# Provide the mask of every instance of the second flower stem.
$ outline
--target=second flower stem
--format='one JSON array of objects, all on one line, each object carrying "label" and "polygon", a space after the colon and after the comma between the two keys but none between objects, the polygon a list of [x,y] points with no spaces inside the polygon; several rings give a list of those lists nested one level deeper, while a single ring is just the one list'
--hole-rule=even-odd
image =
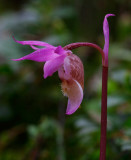
[{"label": "second flower stem", "polygon": [[101,107],[101,131],[100,146],[100,160],[106,160],[106,138],[107,122],[107,90],[108,74],[108,67],[103,66],[102,69],[102,92]]}]

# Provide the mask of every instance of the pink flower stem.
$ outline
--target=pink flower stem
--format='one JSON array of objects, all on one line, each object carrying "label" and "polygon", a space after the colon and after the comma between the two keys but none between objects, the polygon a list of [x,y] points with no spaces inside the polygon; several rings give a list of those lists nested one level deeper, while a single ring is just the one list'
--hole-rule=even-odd
[{"label": "pink flower stem", "polygon": [[73,43],[68,45],[63,48],[66,50],[70,50],[83,46],[87,46],[92,47],[96,49],[101,53],[102,57],[103,66],[102,69],[102,90],[101,107],[101,129],[100,146],[100,160],[106,160],[106,138],[107,122],[107,89],[108,73],[108,66],[105,66],[105,55],[103,51],[98,45],[90,43],[84,42],[79,42],[77,43]]},{"label": "pink flower stem", "polygon": [[83,46],[88,46],[96,49],[101,53],[102,57],[102,60],[104,63],[105,59],[105,55],[102,49],[97,45],[92,43],[84,42],[76,42],[78,43],[73,43],[69,44],[62,48],[66,50],[70,50]]},{"label": "pink flower stem", "polygon": [[100,160],[106,160],[106,138],[107,122],[107,89],[108,73],[108,67],[103,66],[102,69],[102,91],[101,106],[101,131],[100,146]]}]

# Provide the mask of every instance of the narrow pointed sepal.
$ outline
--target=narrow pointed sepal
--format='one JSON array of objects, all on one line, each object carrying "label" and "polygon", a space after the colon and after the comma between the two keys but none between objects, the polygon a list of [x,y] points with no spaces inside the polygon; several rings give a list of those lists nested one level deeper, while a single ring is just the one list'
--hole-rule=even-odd
[{"label": "narrow pointed sepal", "polygon": [[54,54],[54,49],[52,48],[42,48],[44,49],[39,49],[23,57],[16,59],[11,59],[14,61],[29,60],[40,62],[44,62],[55,58],[59,55],[55,53]]},{"label": "narrow pointed sepal", "polygon": [[31,41],[33,40],[27,41],[19,41],[14,38],[14,36],[12,36],[15,42],[16,42],[23,45],[28,45],[32,46],[33,45],[42,46],[50,48],[57,48],[55,47],[54,46],[49,44],[45,42],[39,41]]}]

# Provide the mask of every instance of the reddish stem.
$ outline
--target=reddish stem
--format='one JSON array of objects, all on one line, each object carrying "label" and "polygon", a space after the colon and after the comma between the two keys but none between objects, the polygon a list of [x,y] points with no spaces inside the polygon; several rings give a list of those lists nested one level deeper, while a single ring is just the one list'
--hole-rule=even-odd
[{"label": "reddish stem", "polygon": [[100,146],[100,160],[106,160],[106,138],[107,122],[107,89],[108,73],[108,67],[103,66],[102,69],[102,92],[101,107],[101,131]]},{"label": "reddish stem", "polygon": [[78,43],[73,43],[69,44],[62,48],[66,50],[70,50],[83,46],[88,46],[94,48],[98,50],[102,56],[102,60],[104,65],[105,59],[105,55],[102,49],[97,45],[92,43],[84,42],[76,42]]}]

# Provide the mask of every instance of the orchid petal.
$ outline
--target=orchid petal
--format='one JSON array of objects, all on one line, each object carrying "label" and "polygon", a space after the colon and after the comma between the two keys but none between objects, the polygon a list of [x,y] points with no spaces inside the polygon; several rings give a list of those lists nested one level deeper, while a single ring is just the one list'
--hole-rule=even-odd
[{"label": "orchid petal", "polygon": [[83,98],[83,90],[80,84],[75,80],[73,80],[73,82],[70,86],[70,91],[68,93],[68,103],[66,113],[67,114],[69,115],[72,114],[79,108]]},{"label": "orchid petal", "polygon": [[105,41],[104,49],[103,50],[105,54],[105,65],[108,65],[108,57],[109,43],[109,25],[107,19],[109,16],[116,16],[113,14],[107,14],[104,19],[103,25],[103,29]]},{"label": "orchid petal", "polygon": [[20,41],[16,40],[13,36],[14,41],[23,45],[32,45],[30,46],[35,45],[42,46],[46,47],[55,48],[57,47],[53,47],[55,46],[49,44],[45,42],[37,41]]},{"label": "orchid petal", "polygon": [[61,54],[68,52],[66,51],[60,46],[59,46],[55,49],[55,53],[60,54],[58,55],[63,55]]},{"label": "orchid petal", "polygon": [[46,62],[44,66],[44,78],[47,78],[48,76],[52,76],[52,74],[58,70],[64,62],[64,60],[66,56],[66,54],[63,54],[54,59]]},{"label": "orchid petal", "polygon": [[36,50],[41,49],[32,45],[31,46],[32,49]]},{"label": "orchid petal", "polygon": [[54,53],[54,49],[52,48],[42,48],[44,49],[40,49],[36,51],[32,52],[32,53],[18,59],[11,59],[14,61],[27,60],[31,60],[39,62],[44,62],[55,58],[58,57],[58,54]]},{"label": "orchid petal", "polygon": [[72,79],[72,76],[70,74],[71,70],[70,66],[71,66],[69,58],[68,57],[70,56],[68,56],[64,59],[64,63],[63,66],[58,69],[58,74],[61,80],[62,79],[67,80]]}]

